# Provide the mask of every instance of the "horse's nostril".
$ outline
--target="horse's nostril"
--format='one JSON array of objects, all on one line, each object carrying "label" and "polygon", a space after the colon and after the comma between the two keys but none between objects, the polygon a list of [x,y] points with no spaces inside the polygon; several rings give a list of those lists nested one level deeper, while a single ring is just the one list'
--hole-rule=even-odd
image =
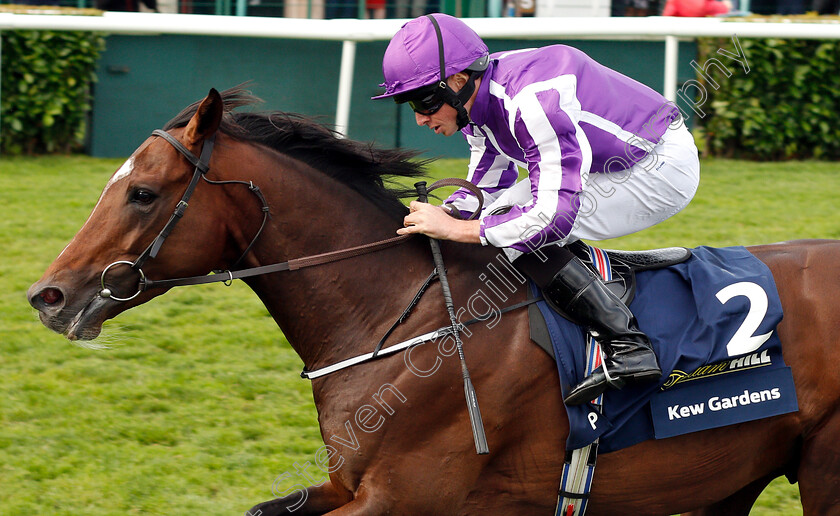
[{"label": "horse's nostril", "polygon": [[41,288],[38,284],[34,284],[26,294],[32,307],[42,312],[60,310],[63,306],[65,301],[65,297],[61,289],[54,286]]},{"label": "horse's nostril", "polygon": [[47,305],[53,305],[62,301],[63,295],[60,290],[53,288],[47,288],[42,291],[39,295],[43,301]]}]

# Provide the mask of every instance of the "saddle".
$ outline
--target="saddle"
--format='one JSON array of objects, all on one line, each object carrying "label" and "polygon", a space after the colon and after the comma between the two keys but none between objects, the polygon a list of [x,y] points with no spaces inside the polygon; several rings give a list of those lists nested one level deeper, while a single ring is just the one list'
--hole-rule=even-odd
[{"label": "saddle", "polygon": [[[598,258],[594,248],[581,241],[576,241],[565,246],[595,272],[604,277],[599,270],[603,267],[609,267],[611,274],[605,276],[613,278],[603,282],[626,306],[633,301],[636,290],[636,273],[648,270],[660,269],[684,262],[691,256],[691,250],[683,247],[673,247],[639,251],[607,250],[597,250],[606,255],[605,263]],[[532,304],[529,309],[531,339],[554,359],[555,357],[553,348],[545,321],[537,306]]]}]

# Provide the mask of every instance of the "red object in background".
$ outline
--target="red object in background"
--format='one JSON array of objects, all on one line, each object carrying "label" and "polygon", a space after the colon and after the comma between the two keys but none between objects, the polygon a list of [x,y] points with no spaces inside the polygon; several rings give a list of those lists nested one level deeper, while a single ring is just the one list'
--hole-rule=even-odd
[{"label": "red object in background", "polygon": [[668,0],[663,11],[663,16],[694,17],[702,17],[726,13],[730,11],[730,6],[723,2],[715,0]]}]

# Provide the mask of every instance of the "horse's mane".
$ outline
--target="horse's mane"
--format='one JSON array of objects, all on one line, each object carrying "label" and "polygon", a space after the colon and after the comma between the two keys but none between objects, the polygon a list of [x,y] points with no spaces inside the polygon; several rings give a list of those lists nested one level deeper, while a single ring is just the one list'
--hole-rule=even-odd
[{"label": "horse's mane", "polygon": [[[332,177],[358,192],[394,218],[402,218],[408,210],[399,199],[415,195],[415,190],[403,187],[394,182],[393,178],[412,178],[424,175],[424,168],[430,160],[416,160],[417,152],[408,150],[379,148],[370,143],[364,143],[339,137],[336,131],[305,116],[282,112],[233,112],[237,107],[254,105],[263,102],[239,85],[220,93],[225,105],[220,131],[237,138],[261,144],[302,161]],[[187,107],[165,125],[164,130],[185,126],[196,112],[200,101]]]}]

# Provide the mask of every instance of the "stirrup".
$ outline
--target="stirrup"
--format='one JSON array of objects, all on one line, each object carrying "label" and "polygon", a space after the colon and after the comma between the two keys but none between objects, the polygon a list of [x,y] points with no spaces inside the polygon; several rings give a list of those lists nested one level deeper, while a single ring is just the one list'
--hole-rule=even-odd
[{"label": "stirrup", "polygon": [[622,378],[615,378],[611,381],[607,381],[607,376],[604,372],[605,368],[601,366],[575,386],[571,391],[564,399],[564,403],[569,406],[582,405],[596,399],[610,388],[621,389],[627,384]]},{"label": "stirrup", "polygon": [[602,364],[573,388],[570,392],[564,399],[565,405],[582,405],[594,400],[609,389],[621,390],[630,383],[634,383],[649,381],[655,381],[661,377],[661,370],[656,370],[652,369],[634,374],[622,376],[611,376],[604,365],[602,355]]},{"label": "stirrup", "polygon": [[[607,363],[607,357],[603,347],[604,346],[598,345],[598,348],[602,366],[603,373],[606,379],[606,383],[608,387],[614,386],[614,385],[618,380],[618,378],[614,379],[611,376],[605,364]],[[622,387],[615,387],[619,389]]]}]

